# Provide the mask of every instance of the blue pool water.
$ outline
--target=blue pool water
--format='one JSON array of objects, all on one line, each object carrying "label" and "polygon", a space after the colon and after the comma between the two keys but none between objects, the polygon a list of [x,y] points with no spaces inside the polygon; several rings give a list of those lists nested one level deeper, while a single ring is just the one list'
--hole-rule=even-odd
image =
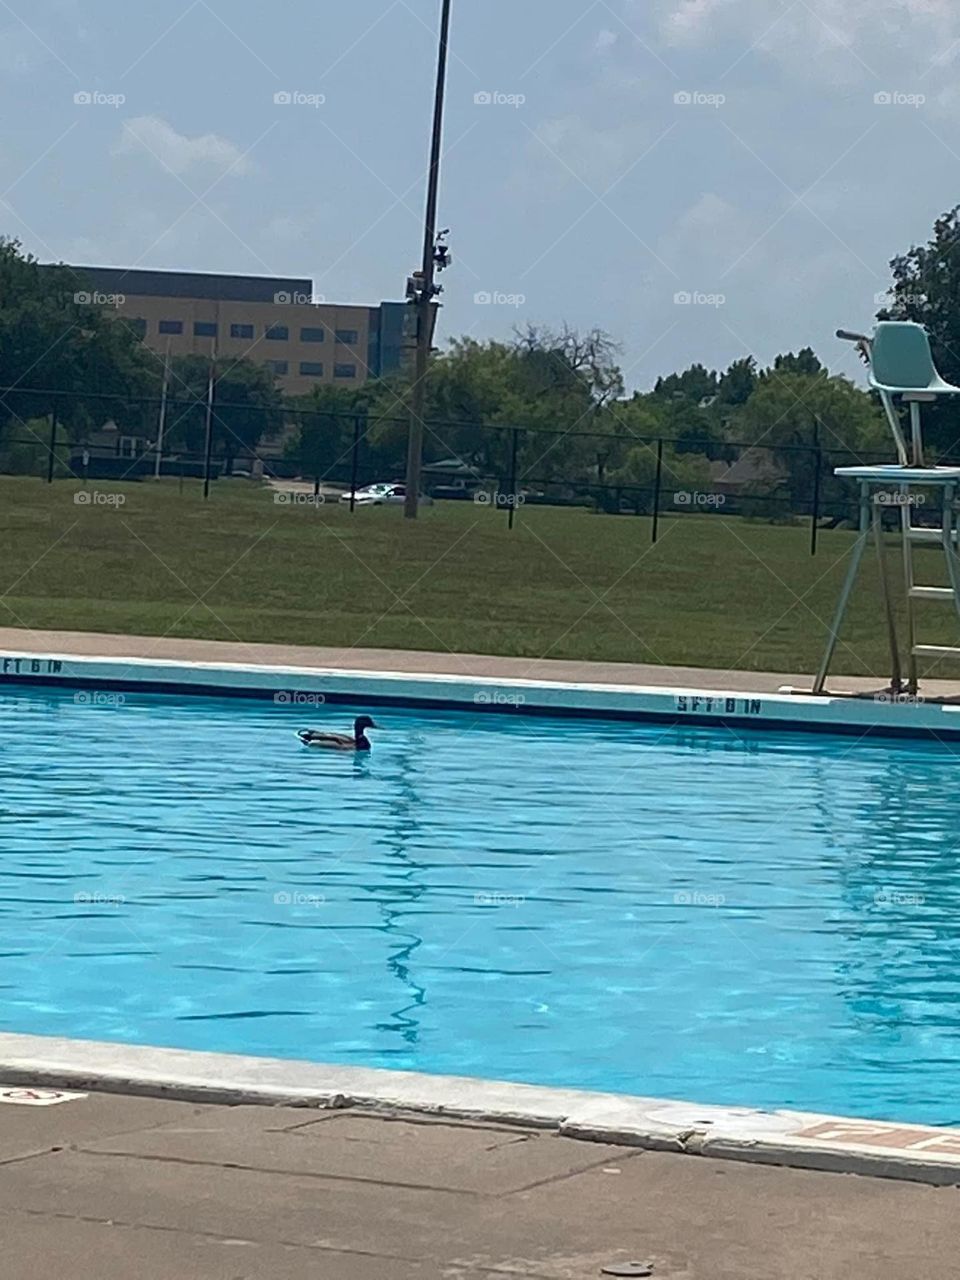
[{"label": "blue pool water", "polygon": [[526,718],[382,711],[371,758],[309,752],[293,736],[304,725],[345,728],[354,709],[305,710],[258,702],[133,696],[116,707],[56,689],[0,697],[0,1022],[8,1030],[491,1077],[735,1104],[791,1107],[946,1124],[960,1122],[960,757],[945,745]]}]

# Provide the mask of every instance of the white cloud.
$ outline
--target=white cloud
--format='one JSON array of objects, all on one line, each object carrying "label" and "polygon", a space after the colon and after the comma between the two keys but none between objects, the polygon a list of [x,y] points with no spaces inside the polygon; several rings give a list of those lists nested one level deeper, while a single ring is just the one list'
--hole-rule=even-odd
[{"label": "white cloud", "polygon": [[191,136],[179,133],[165,120],[157,116],[142,116],[125,121],[119,138],[114,148],[114,154],[149,154],[174,173],[181,176],[194,169],[204,169],[240,176],[252,173],[253,165],[238,146],[229,140],[213,133]]},{"label": "white cloud", "polygon": [[932,60],[960,35],[960,9],[954,0],[816,0],[799,4],[784,0],[658,0],[654,2],[661,36],[669,46],[679,46],[709,42],[726,35],[744,41],[744,49],[754,48],[784,61],[805,65],[811,54],[846,49],[855,66],[858,57],[865,72],[878,53],[895,54],[902,64],[905,43],[914,51],[910,62]]},{"label": "white cloud", "polygon": [[598,52],[603,53],[612,47],[617,44],[619,38],[616,33],[608,29],[604,28],[599,31],[596,37],[595,44],[595,48]]},{"label": "white cloud", "polygon": [[664,34],[672,42],[679,42],[707,34],[718,11],[729,6],[730,0],[672,0],[662,25]]}]

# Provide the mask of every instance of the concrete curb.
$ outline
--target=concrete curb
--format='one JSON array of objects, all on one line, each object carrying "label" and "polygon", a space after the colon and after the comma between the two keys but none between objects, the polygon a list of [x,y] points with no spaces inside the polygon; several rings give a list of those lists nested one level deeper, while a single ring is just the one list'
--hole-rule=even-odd
[{"label": "concrete curb", "polygon": [[0,1085],[73,1089],[221,1104],[291,1105],[323,1109],[351,1107],[393,1113],[411,1113],[546,1129],[574,1139],[803,1169],[850,1173],[940,1185],[960,1185],[960,1130],[831,1117],[814,1113],[718,1107],[632,1096],[550,1088],[506,1082],[171,1049],[0,1033]]}]

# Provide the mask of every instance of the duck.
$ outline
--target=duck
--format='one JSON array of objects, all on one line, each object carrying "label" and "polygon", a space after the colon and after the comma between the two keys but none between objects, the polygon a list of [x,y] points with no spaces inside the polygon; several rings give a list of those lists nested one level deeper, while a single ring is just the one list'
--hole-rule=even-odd
[{"label": "duck", "polygon": [[379,727],[367,714],[355,719],[353,735],[332,733],[312,729],[299,731],[297,735],[303,744],[310,747],[342,751],[371,751],[371,743],[365,735],[365,730]]}]

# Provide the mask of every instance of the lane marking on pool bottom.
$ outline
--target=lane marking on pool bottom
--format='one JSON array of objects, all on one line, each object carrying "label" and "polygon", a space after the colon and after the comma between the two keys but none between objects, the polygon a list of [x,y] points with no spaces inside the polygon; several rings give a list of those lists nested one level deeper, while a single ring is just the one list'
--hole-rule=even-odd
[{"label": "lane marking on pool bottom", "polygon": [[0,1103],[31,1106],[49,1106],[86,1098],[88,1094],[50,1089],[7,1086],[0,1085]]}]

